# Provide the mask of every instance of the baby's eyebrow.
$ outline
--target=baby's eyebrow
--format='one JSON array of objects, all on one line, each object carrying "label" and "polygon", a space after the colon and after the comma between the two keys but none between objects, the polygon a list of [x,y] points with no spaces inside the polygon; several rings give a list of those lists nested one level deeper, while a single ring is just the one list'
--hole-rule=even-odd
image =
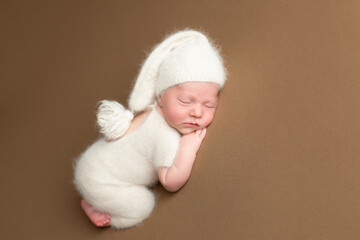
[{"label": "baby's eyebrow", "polygon": [[192,101],[196,100],[200,100],[205,103],[212,103],[216,104],[218,103],[218,99],[217,95],[216,97],[210,97],[206,99],[202,100],[201,98],[199,99],[197,98],[200,96],[196,95],[193,95],[195,94],[187,92],[183,92],[178,95],[179,98],[184,98],[188,99]]},{"label": "baby's eyebrow", "polygon": [[211,98],[206,100],[208,102],[218,103],[216,102],[218,102],[218,98]]},{"label": "baby's eyebrow", "polygon": [[210,104],[217,105],[218,101],[205,101],[204,104]]}]

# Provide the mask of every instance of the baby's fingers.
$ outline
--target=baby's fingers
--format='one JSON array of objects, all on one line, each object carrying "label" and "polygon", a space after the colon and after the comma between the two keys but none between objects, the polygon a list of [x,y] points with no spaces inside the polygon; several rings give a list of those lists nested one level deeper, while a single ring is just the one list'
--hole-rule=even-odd
[{"label": "baby's fingers", "polygon": [[202,128],[204,129],[198,130],[196,132],[197,136],[201,138],[202,139],[205,137],[206,133],[206,128]]},{"label": "baby's fingers", "polygon": [[202,131],[200,136],[203,138],[204,138],[207,132],[207,130],[205,127]]},{"label": "baby's fingers", "polygon": [[195,131],[196,136],[200,136],[202,129],[198,130]]}]

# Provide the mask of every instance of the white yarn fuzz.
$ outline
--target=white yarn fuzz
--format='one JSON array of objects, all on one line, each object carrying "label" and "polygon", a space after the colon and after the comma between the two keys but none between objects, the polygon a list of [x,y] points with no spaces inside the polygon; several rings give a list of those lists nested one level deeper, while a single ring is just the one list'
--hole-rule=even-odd
[{"label": "white yarn fuzz", "polygon": [[134,116],[133,113],[126,109],[119,103],[115,101],[110,101],[104,100],[99,102],[100,105],[98,109],[97,116],[97,122],[100,127],[100,132],[104,135],[107,140],[114,140],[119,138],[125,134],[129,127]]}]

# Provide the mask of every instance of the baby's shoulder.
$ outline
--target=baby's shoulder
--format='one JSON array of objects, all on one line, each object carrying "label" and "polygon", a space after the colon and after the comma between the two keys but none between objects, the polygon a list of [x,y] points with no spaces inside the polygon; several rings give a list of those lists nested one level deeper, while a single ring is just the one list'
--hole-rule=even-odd
[{"label": "baby's shoulder", "polygon": [[180,142],[181,135],[180,133],[165,122],[166,123],[162,123],[155,132],[156,140],[158,142],[163,142],[168,144]]},{"label": "baby's shoulder", "polygon": [[144,111],[135,116],[130,125],[127,131],[124,135],[124,136],[128,135],[136,130],[142,126],[149,116],[151,112],[152,111]]}]

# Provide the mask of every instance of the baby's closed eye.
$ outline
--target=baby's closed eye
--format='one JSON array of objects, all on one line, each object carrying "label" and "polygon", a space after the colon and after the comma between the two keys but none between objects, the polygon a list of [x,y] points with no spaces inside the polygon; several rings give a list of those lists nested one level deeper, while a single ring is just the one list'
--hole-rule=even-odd
[{"label": "baby's closed eye", "polygon": [[205,105],[206,108],[215,108],[215,106],[211,105]]},{"label": "baby's closed eye", "polygon": [[216,108],[217,104],[218,103],[212,102],[206,102],[204,105],[205,107],[210,108]]},{"label": "baby's closed eye", "polygon": [[183,104],[187,105],[192,103],[193,102],[189,99],[185,98],[178,98],[178,101]]}]

